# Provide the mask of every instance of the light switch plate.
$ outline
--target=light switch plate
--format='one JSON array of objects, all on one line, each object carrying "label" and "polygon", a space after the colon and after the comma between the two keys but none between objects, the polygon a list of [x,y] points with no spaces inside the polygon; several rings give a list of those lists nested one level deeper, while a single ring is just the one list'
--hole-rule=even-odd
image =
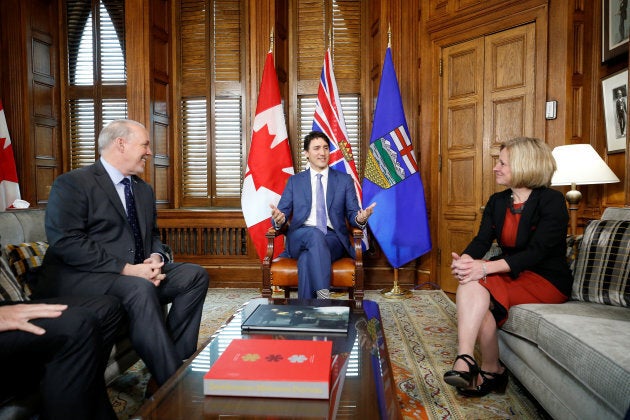
[{"label": "light switch plate", "polygon": [[547,120],[555,119],[557,115],[557,101],[547,101],[546,104],[546,112],[545,116]]}]

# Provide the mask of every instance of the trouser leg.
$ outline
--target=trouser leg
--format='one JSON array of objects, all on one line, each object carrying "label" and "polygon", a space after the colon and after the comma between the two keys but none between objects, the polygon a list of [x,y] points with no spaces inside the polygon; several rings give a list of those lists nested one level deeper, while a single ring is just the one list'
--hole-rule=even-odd
[{"label": "trouser leg", "polygon": [[127,313],[129,322],[129,334],[134,348],[160,386],[177,370],[183,360],[178,356],[173,342],[166,327],[162,305],[158,297],[158,288],[147,280],[139,277],[125,276],[119,276],[113,283],[107,293],[120,299]]},{"label": "trouser leg", "polygon": [[[98,296],[85,299],[78,297],[67,299],[51,299],[46,301],[52,303],[67,303],[71,305],[57,318],[32,320],[32,322],[46,330],[45,334],[37,335],[21,331],[11,331],[0,333],[0,359],[6,363],[3,369],[3,383],[12,383],[12,378],[19,378],[19,382],[23,383],[29,380],[40,385],[43,406],[41,415],[42,419],[115,419],[116,417],[107,397],[104,380],[105,353],[107,349],[102,333],[105,329],[114,335],[122,314],[119,302],[111,297]],[[25,378],[25,373],[21,367],[27,364],[36,365],[42,369],[27,370],[32,376],[36,371],[42,374]]]},{"label": "trouser leg", "polygon": [[175,263],[165,266],[166,279],[161,284],[158,291],[161,302],[172,302],[166,321],[168,331],[174,343],[176,353],[181,360],[189,358],[196,350],[203,307],[209,283],[209,278],[205,269],[199,265],[191,264],[179,264]]}]

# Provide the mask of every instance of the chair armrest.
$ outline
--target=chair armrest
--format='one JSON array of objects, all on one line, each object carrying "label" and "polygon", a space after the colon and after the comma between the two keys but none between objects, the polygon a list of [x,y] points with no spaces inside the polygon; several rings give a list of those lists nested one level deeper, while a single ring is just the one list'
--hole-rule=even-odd
[{"label": "chair armrest", "polygon": [[274,248],[275,242],[275,238],[282,234],[282,230],[276,230],[273,226],[268,229],[265,235],[267,239],[267,249],[266,254],[263,261],[263,266],[266,261],[271,262],[273,258]]},{"label": "chair armrest", "polygon": [[262,296],[268,298],[272,298],[271,283],[271,263],[273,259],[274,252],[275,238],[282,234],[282,230],[276,230],[273,226],[268,229],[265,235],[267,239],[267,249],[265,257],[263,259],[261,268],[262,270],[262,278],[263,282],[262,287]]},{"label": "chair armrest", "polygon": [[364,295],[364,278],[363,255],[362,243],[364,234],[363,230],[356,228],[352,228],[352,239],[355,252],[355,278],[354,297],[358,307],[361,307]]}]

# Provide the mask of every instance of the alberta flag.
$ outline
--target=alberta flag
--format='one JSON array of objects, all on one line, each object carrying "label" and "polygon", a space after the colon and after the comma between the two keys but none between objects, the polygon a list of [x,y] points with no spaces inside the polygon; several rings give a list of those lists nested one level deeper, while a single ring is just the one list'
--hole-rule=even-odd
[{"label": "alberta flag", "polygon": [[[270,204],[277,205],[288,179],[294,172],[291,153],[288,138],[278,82],[273,59],[273,55],[270,51],[266,58],[253,126],[252,138],[247,163],[247,167],[243,184],[241,201],[243,214],[250,235],[261,260],[265,257],[267,245],[265,234],[271,226],[271,213]],[[279,235],[275,240],[274,246],[275,258],[284,250],[284,236]]]},{"label": "alberta flag", "polygon": [[[331,141],[330,148],[329,166],[336,170],[349,174],[353,178],[359,205],[362,209],[362,190],[348,137],[346,126],[332,65],[330,48],[326,52],[319,85],[317,100],[312,127],[313,131],[320,131],[326,134]],[[368,246],[367,237],[364,235],[363,240],[366,250]]]},{"label": "alberta flag", "polygon": [[367,223],[392,267],[397,268],[432,250],[423,186],[408,130],[399,88],[390,49],[388,46],[386,54],[379,88],[369,149],[366,158],[365,177],[363,181],[363,197],[368,206],[374,202],[379,203]]},{"label": "alberta flag", "polygon": [[14,155],[2,103],[0,100],[0,211],[3,211],[12,205],[15,200],[21,198],[20,193],[17,173]]}]

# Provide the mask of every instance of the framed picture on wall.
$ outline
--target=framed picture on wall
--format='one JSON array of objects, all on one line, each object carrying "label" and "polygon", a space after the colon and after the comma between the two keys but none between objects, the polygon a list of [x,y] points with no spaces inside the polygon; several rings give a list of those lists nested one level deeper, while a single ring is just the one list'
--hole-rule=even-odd
[{"label": "framed picture on wall", "polygon": [[628,47],[630,31],[630,19],[629,0],[602,0],[603,4],[602,17],[602,62],[609,60],[628,51]]},{"label": "framed picture on wall", "polygon": [[625,151],[627,131],[627,121],[628,115],[627,111],[628,89],[628,71],[627,69],[603,79],[602,83],[604,112],[606,129],[607,152],[612,153]]}]

